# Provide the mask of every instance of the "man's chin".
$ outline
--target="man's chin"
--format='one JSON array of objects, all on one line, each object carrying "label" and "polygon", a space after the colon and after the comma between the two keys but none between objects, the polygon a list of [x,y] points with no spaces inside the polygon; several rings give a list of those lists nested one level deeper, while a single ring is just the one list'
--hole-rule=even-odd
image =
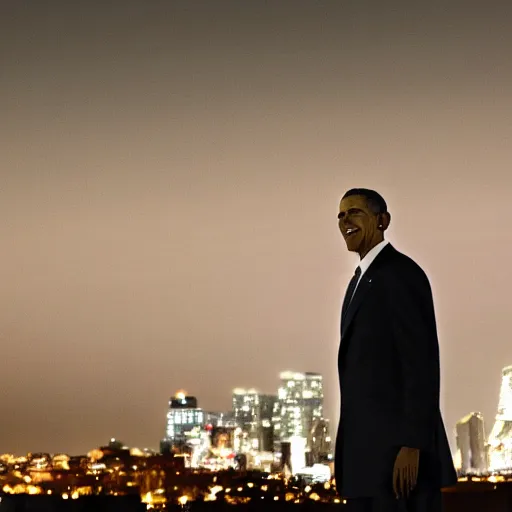
[{"label": "man's chin", "polygon": [[348,251],[351,252],[358,252],[358,246],[352,240],[348,239],[349,240],[345,240],[346,246]]}]

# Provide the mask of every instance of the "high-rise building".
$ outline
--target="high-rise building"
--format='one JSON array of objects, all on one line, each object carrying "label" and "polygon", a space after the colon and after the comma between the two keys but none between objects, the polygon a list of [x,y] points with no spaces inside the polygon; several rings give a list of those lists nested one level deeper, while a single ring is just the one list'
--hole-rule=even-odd
[{"label": "high-rise building", "polygon": [[166,430],[165,439],[161,442],[170,446],[178,446],[186,442],[194,429],[200,429],[204,426],[205,420],[205,414],[202,409],[198,407],[197,399],[192,396],[187,396],[185,392],[179,391],[176,395],[169,400],[169,408],[167,413]]},{"label": "high-rise building", "polygon": [[259,450],[270,452],[274,450],[274,430],[273,417],[275,406],[277,399],[277,395],[270,395],[262,394],[260,397],[260,421],[261,421],[259,429]]},{"label": "high-rise building", "polygon": [[502,380],[501,384],[497,414],[496,418],[506,421],[512,421],[512,365],[503,368],[502,373]]},{"label": "high-rise building", "polygon": [[487,460],[487,454],[485,436],[484,420],[481,413],[473,412],[461,419],[456,425],[456,430],[457,446],[460,457],[460,470],[461,474],[480,474],[486,472],[488,467]]},{"label": "high-rise building", "polygon": [[281,385],[278,391],[278,398],[274,412],[274,424],[276,441],[285,442],[297,437],[306,438],[306,450],[310,451],[312,447],[312,431],[315,420],[323,419],[323,380],[320,374],[308,372],[304,373],[287,371],[280,373]]},{"label": "high-rise building", "polygon": [[237,388],[233,390],[232,399],[232,404],[234,420],[241,429],[250,434],[256,432],[258,424],[260,423],[260,395],[256,389],[250,389]]},{"label": "high-rise building", "polygon": [[260,417],[262,421],[269,420],[267,421],[272,421],[275,405],[277,401],[277,395],[260,394]]},{"label": "high-rise building", "polygon": [[249,389],[237,388],[233,390],[232,402],[234,423],[243,431],[246,441],[243,445],[242,451],[252,450],[271,451],[273,444],[273,431],[272,418],[276,396],[263,394],[254,389]]},{"label": "high-rise building", "polygon": [[489,470],[495,472],[504,471],[508,471],[512,470],[512,366],[508,366],[502,369],[502,377],[497,414],[493,428],[489,437]]},{"label": "high-rise building", "polygon": [[321,418],[322,419],[316,418],[313,422],[311,434],[311,445],[310,460],[308,460],[308,466],[319,463],[324,463],[329,461],[332,454],[332,441],[330,435],[329,420]]}]

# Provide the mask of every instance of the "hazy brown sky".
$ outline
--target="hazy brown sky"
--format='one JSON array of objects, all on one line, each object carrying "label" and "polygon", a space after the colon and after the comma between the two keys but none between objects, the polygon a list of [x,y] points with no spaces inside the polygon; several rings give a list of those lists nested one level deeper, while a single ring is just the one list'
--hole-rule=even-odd
[{"label": "hazy brown sky", "polygon": [[349,187],[375,187],[387,198],[393,219],[388,239],[426,268],[434,288],[442,351],[444,412],[450,434],[455,420],[473,409],[482,411],[490,425],[497,404],[501,367],[512,363],[511,306],[512,88],[510,14],[506,2],[434,1],[415,9],[407,2],[193,2],[186,1],[26,2],[3,0],[0,9],[0,351],[0,452],[39,450],[83,452],[115,436],[134,446],[156,446],[163,435],[167,399],[177,388],[186,388],[208,410],[229,409],[231,388],[242,385],[275,392],[280,370],[317,371],[325,375],[328,417],[337,423],[338,393],[336,366],[341,298],[357,261],[340,240],[336,219],[339,196]]}]

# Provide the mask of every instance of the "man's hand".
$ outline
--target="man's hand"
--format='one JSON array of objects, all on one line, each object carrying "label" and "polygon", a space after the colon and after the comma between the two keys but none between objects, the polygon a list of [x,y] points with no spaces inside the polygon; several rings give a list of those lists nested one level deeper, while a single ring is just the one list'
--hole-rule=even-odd
[{"label": "man's hand", "polygon": [[419,450],[414,448],[402,447],[398,453],[395,461],[393,473],[393,489],[397,498],[403,497],[407,497],[414,488],[416,486],[419,466]]}]

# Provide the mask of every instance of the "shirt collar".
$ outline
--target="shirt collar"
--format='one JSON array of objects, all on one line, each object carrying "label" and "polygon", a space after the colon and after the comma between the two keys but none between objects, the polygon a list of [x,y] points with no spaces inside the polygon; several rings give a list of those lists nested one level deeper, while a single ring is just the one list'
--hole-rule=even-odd
[{"label": "shirt collar", "polygon": [[361,276],[367,271],[371,264],[382,250],[389,242],[386,240],[384,240],[378,244],[371,249],[364,257],[360,262],[359,265],[361,269]]}]

